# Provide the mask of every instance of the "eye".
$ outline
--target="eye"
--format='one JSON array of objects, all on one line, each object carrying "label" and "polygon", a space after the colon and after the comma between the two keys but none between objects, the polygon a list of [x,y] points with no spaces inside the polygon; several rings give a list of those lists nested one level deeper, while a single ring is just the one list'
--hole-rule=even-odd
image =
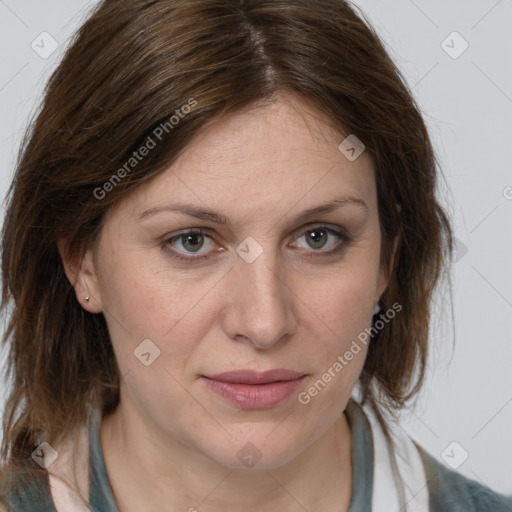
[{"label": "eye", "polygon": [[[165,239],[162,243],[164,250],[171,256],[188,262],[208,259],[214,257],[215,253],[224,251],[223,247],[216,251],[213,250],[215,243],[211,236],[205,231],[200,229],[186,231]],[[306,245],[301,245],[294,242],[293,245],[302,249],[310,249],[310,251],[301,251],[304,257],[308,258],[326,256],[332,255],[342,250],[352,240],[345,230],[338,230],[322,225],[310,228],[295,239],[299,241],[303,239]]]},{"label": "eye", "polygon": [[[185,260],[192,260],[205,259],[211,257],[211,255],[207,249],[211,249],[214,244],[213,240],[205,231],[198,229],[200,230],[190,230],[166,239],[163,243],[170,255]],[[185,256],[185,254],[201,254],[198,256]],[[199,251],[206,246],[206,254]],[[169,244],[176,249],[168,248]]]},{"label": "eye", "polygon": [[304,245],[297,245],[301,248],[314,249],[312,256],[316,255],[314,253],[331,254],[338,252],[346,244],[350,242],[350,238],[345,231],[339,231],[322,225],[310,228],[300,236],[297,240],[304,240]]}]

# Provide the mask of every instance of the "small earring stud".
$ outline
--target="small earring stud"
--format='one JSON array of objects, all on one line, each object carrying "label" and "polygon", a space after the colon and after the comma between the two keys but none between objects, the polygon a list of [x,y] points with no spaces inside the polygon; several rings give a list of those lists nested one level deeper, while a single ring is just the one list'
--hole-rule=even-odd
[{"label": "small earring stud", "polygon": [[374,315],[378,314],[381,310],[379,302],[377,300],[374,310],[373,315]]},{"label": "small earring stud", "polygon": [[88,296],[84,298],[84,302],[87,303],[89,302],[90,298],[89,296]]}]

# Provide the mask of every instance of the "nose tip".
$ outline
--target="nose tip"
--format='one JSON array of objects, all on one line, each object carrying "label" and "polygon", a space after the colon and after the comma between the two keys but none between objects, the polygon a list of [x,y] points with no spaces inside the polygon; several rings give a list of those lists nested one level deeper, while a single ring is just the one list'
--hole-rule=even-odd
[{"label": "nose tip", "polygon": [[255,310],[248,309],[245,315],[240,317],[240,325],[243,325],[237,330],[239,331],[234,338],[240,341],[252,343],[256,347],[262,349],[267,349],[272,347],[281,341],[294,330],[294,323],[290,316],[290,313],[281,305],[271,306],[277,300],[271,300],[266,303],[274,309],[272,314],[265,313],[265,310],[258,310],[261,312],[255,312]]}]

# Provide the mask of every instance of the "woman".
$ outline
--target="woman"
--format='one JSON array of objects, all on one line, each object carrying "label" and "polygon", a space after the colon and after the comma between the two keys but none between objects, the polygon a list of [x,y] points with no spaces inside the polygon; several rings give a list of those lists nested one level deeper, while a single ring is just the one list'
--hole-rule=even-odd
[{"label": "woman", "polygon": [[8,343],[12,390],[5,408],[1,496],[8,511],[274,510],[366,511],[371,510],[511,510],[511,500],[443,466],[398,428],[395,415],[421,388],[425,370],[430,303],[450,256],[452,233],[448,218],[435,196],[437,177],[435,156],[421,116],[400,75],[372,28],[343,0],[265,0],[104,0],[79,31],[48,85],[43,107],[25,141],[11,188],[3,235],[3,307],[10,319],[4,342]]}]

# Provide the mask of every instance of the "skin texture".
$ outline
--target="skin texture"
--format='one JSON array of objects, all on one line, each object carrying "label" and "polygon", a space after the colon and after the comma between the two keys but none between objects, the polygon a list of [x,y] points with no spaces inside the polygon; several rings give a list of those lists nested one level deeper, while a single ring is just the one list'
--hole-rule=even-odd
[{"label": "skin texture", "polygon": [[[243,510],[247,511],[348,510],[352,486],[351,449],[352,434],[343,411],[360,374],[367,351],[366,346],[305,406],[296,397],[318,380],[371,322],[374,305],[388,285],[387,271],[379,266],[381,237],[373,163],[367,151],[351,162],[337,149],[343,137],[327,125],[320,114],[294,96],[281,96],[272,104],[231,115],[204,130],[174,164],[150,182],[134,190],[108,214],[101,236],[80,262],[66,261],[66,271],[85,310],[105,315],[121,373],[121,403],[115,413],[102,419],[101,436],[107,471],[120,511],[165,510]],[[293,396],[270,408],[244,411],[206,388],[200,375],[247,368],[258,370],[285,368],[309,374]],[[229,226],[175,212],[160,212],[136,221],[140,212],[179,201],[223,214],[230,222]],[[351,203],[296,223],[292,218],[305,210],[328,202],[344,193],[363,199],[367,208]],[[143,339],[151,339],[161,354],[147,367],[133,355]],[[248,264],[235,250],[250,235],[264,250],[256,260]],[[318,226],[347,230],[353,241],[345,242],[332,233],[316,246],[311,231]],[[236,453],[250,441],[262,456],[255,466],[247,469]],[[202,228],[210,235],[189,245],[177,238],[165,245],[165,240],[191,228]],[[182,261],[169,255],[166,249],[194,257],[193,247],[211,259]],[[346,245],[337,253],[326,255],[340,243]]]}]

